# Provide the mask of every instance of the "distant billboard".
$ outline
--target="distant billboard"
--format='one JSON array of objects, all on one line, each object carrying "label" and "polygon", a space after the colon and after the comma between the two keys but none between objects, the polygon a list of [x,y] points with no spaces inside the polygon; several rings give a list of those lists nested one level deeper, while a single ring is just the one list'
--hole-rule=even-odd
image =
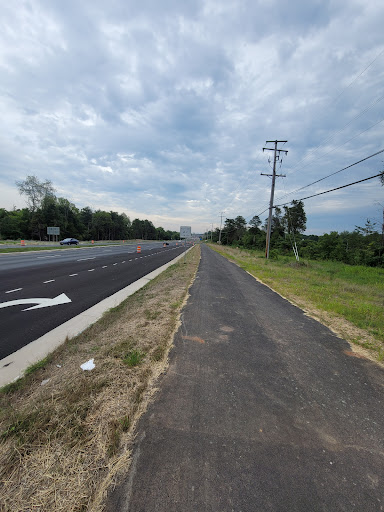
[{"label": "distant billboard", "polygon": [[47,234],[50,235],[60,235],[60,227],[47,227]]},{"label": "distant billboard", "polygon": [[191,226],[181,226],[180,229],[180,238],[190,238],[191,236]]}]

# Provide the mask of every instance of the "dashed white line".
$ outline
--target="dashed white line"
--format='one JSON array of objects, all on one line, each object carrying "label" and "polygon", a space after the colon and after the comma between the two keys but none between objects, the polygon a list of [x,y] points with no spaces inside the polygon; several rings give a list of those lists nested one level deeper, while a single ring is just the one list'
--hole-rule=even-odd
[{"label": "dashed white line", "polygon": [[114,263],[113,266],[115,266],[119,263]]},{"label": "dashed white line", "polygon": [[96,269],[88,269],[89,272],[91,272],[95,270]]},{"label": "dashed white line", "polygon": [[22,288],[18,288],[16,289],[11,290],[4,292],[6,293],[10,293],[22,290]]},{"label": "dashed white line", "polygon": [[76,273],[74,274],[69,275],[69,277],[77,276],[79,274]]},{"label": "dashed white line", "polygon": [[77,261],[83,261],[88,260],[95,259],[95,257],[91,257],[87,258],[84,258],[76,260]]},{"label": "dashed white line", "polygon": [[102,268],[107,268],[107,265],[103,265],[105,266],[102,266]]},{"label": "dashed white line", "polygon": [[52,280],[48,280],[43,282],[43,284],[47,284],[48,283],[56,281],[53,279]]}]

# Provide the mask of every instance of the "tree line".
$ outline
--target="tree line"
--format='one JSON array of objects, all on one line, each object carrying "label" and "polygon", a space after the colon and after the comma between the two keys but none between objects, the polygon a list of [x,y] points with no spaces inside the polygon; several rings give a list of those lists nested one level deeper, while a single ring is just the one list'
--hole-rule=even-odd
[{"label": "tree line", "polygon": [[[353,232],[346,231],[339,233],[335,231],[320,236],[304,234],[307,220],[302,201],[292,201],[291,206],[285,206],[283,210],[276,207],[272,216],[270,244],[270,257],[275,259],[279,255],[287,255],[293,253],[293,245],[297,248],[300,257],[315,260],[327,260],[340,261],[347,264],[384,267],[384,215],[383,219],[383,225],[379,227],[368,218],[364,227],[357,226]],[[263,224],[259,217],[255,216],[247,223],[244,217],[238,216],[234,219],[226,219],[222,231],[218,228],[214,231],[205,233],[206,237],[216,243],[265,251],[266,243],[267,221]]]},{"label": "tree line", "polygon": [[166,230],[161,227],[155,227],[153,223],[147,219],[143,220],[137,218],[132,221],[125,213],[120,214],[113,211],[93,210],[89,206],[79,209],[66,198],[56,197],[54,188],[50,180],[41,181],[35,176],[29,176],[24,180],[16,182],[19,192],[26,197],[27,208],[8,210],[0,207],[0,239],[8,239],[13,240],[22,239],[47,240],[47,227],[60,227],[60,234],[61,238],[72,237],[82,240],[125,240],[132,239],[155,240],[166,240],[179,239],[179,232]]}]

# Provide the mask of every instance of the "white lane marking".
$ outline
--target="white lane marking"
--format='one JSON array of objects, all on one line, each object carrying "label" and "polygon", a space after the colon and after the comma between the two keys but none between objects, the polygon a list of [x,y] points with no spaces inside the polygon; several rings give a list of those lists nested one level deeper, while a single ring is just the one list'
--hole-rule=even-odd
[{"label": "white lane marking", "polygon": [[114,263],[113,266],[117,265],[119,263]]},{"label": "white lane marking", "polygon": [[58,296],[52,299],[48,298],[38,298],[22,299],[10,301],[4,303],[0,303],[0,308],[3,308],[15,305],[21,305],[33,303],[37,303],[37,305],[25,309],[22,311],[26,311],[45,307],[67,303],[73,302],[63,293]]},{"label": "white lane marking", "polygon": [[18,288],[16,289],[11,290],[4,292],[6,293],[10,293],[22,290],[22,288]]},{"label": "white lane marking", "polygon": [[69,277],[77,276],[79,274],[76,273],[74,274],[69,275]]},{"label": "white lane marking", "polygon": [[103,268],[107,268],[107,265],[103,266],[101,267]]},{"label": "white lane marking", "polygon": [[127,261],[122,261],[122,263],[125,263]]},{"label": "white lane marking", "polygon": [[77,261],[83,261],[88,260],[95,259],[95,257],[87,257],[89,258],[84,258],[76,260]]},{"label": "white lane marking", "polygon": [[50,282],[54,282],[55,281],[53,278],[52,280],[48,280],[43,282],[43,284],[50,283]]},{"label": "white lane marking", "polygon": [[47,256],[42,256],[36,258],[38,259],[52,258],[56,258],[61,256],[59,255],[51,255]]},{"label": "white lane marking", "polygon": [[96,269],[88,269],[89,272],[91,272],[95,270]]},{"label": "white lane marking", "polygon": [[129,261],[130,262],[134,260],[131,259],[127,261]]}]

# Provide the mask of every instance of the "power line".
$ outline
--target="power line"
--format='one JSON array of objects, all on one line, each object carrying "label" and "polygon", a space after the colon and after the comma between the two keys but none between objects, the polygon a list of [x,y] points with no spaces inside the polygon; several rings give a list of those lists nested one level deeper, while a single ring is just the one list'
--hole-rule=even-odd
[{"label": "power line", "polygon": [[[299,168],[299,164],[309,158],[310,158],[311,154],[315,152],[325,143],[330,140],[336,135],[343,131],[347,126],[360,117],[365,113],[378,102],[383,100],[384,96],[382,96],[363,110],[363,111],[358,114],[345,125],[341,128],[324,139],[322,141],[318,146],[311,150],[301,159],[297,162],[295,166],[291,169],[290,174],[292,174],[305,167],[309,165],[309,163],[305,163]],[[383,119],[364,130],[350,139],[339,145],[335,147],[329,151],[317,157],[316,161],[321,158],[334,151],[340,147],[346,144],[363,133],[364,133],[383,121]]]},{"label": "power line", "polygon": [[[362,115],[373,106],[377,103],[383,99],[383,97],[376,100],[367,107],[344,126],[336,132],[322,140],[322,142],[314,149],[310,150],[308,154],[297,162],[293,169],[296,169],[300,163],[307,159],[310,155],[312,153],[319,149],[321,146],[333,136],[339,133],[347,126],[353,121]],[[368,68],[383,54],[384,54],[384,50],[382,50],[351,82],[338,94],[334,100],[332,100],[328,106],[329,107],[336,103],[339,99],[344,93],[359,77],[363,75]]]},{"label": "power line", "polygon": [[337,102],[341,95],[363,74],[384,52],[384,50],[382,50],[370,63],[367,67],[354,78],[349,84],[349,85],[344,88],[339,94],[331,103],[330,105],[331,105],[336,102]]},{"label": "power line", "polygon": [[345,170],[354,166],[375,156],[384,152],[384,149],[381,150],[354,163],[347,166],[326,176],[315,181],[302,187],[291,192],[287,193],[279,199],[281,199],[289,195],[297,192],[326,179]]},{"label": "power line", "polygon": [[[325,191],[302,198],[296,201],[301,201],[321,195],[337,190],[345,188],[365,181],[378,177],[382,175],[382,172],[378,174],[358,181],[345,185],[331,189],[327,191]],[[273,206],[278,207],[286,205],[290,203],[291,202],[288,202]]]}]

